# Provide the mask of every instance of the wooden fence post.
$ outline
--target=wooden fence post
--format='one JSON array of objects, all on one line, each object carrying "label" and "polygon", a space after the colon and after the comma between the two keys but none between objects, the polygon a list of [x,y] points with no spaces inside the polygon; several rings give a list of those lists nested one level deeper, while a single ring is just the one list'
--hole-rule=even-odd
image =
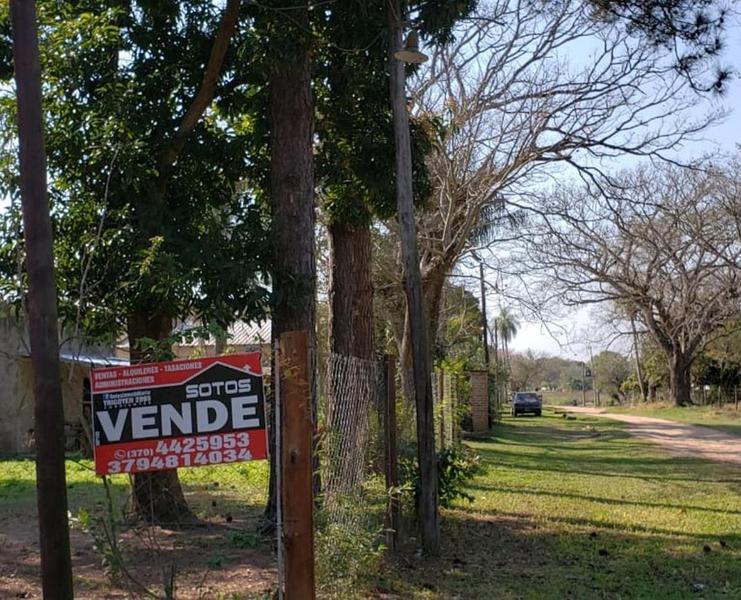
[{"label": "wooden fence post", "polygon": [[399,500],[396,490],[398,486],[397,442],[396,437],[396,408],[395,361],[394,356],[386,355],[384,361],[384,374],[385,392],[384,397],[385,479],[386,488],[389,492],[387,508],[387,545],[391,552],[396,552],[398,545],[398,536],[400,517],[400,509]]},{"label": "wooden fence post", "polygon": [[285,599],[290,600],[313,600],[315,596],[313,531],[313,501],[312,444],[313,430],[311,414],[311,393],[309,373],[309,357],[308,334],[304,331],[284,332],[280,337],[280,367],[279,371],[281,400],[281,491],[283,534],[282,538],[285,575]]},{"label": "wooden fence post", "polygon": [[439,441],[440,450],[441,449],[445,448],[449,441],[446,437],[445,433],[446,429],[446,399],[444,393],[444,380],[443,382],[444,372],[442,368],[435,372],[435,380],[440,416]]}]

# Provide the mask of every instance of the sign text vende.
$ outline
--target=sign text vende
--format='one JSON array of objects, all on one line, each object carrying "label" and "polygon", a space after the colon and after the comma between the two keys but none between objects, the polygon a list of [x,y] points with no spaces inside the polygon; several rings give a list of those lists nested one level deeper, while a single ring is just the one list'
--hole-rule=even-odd
[{"label": "sign text vende", "polygon": [[259,352],[183,361],[174,361],[111,369],[95,369],[92,373],[93,426],[96,472],[102,474],[146,471],[267,458],[267,449],[262,375]]}]

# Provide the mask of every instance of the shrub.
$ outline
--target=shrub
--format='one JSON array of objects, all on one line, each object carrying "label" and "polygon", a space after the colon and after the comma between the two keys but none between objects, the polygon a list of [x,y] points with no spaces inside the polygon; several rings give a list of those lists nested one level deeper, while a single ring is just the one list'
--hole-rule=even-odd
[{"label": "shrub", "polygon": [[[438,481],[438,494],[440,505],[444,507],[450,507],[456,498],[473,501],[473,497],[465,491],[465,485],[480,471],[480,456],[468,447],[460,444],[438,450],[437,455]],[[399,465],[399,476],[402,490],[413,491],[414,497],[418,493],[419,483],[419,473],[415,447],[408,447],[400,454]]]},{"label": "shrub", "polygon": [[343,494],[322,499],[321,506],[315,513],[315,542],[317,587],[320,597],[342,599],[365,598],[379,575],[385,550],[384,541],[384,516],[386,498],[383,480],[381,476],[368,476],[364,482]]},{"label": "shrub", "polygon": [[318,589],[322,597],[343,599],[366,596],[367,589],[380,572],[381,563],[385,549],[380,542],[382,530],[373,531],[362,527],[349,526],[345,524],[332,523],[321,529],[315,534],[316,565]]}]

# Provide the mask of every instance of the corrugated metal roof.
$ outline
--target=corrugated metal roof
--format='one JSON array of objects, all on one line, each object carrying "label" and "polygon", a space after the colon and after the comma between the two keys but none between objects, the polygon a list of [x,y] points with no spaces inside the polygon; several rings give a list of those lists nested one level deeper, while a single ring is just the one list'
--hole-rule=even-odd
[{"label": "corrugated metal roof", "polygon": [[62,352],[60,355],[60,359],[64,361],[71,362],[88,364],[92,366],[129,366],[129,360],[117,357],[80,353],[68,353]]},{"label": "corrugated metal roof", "polygon": [[[239,346],[268,344],[271,340],[271,321],[268,319],[260,322],[250,322],[238,321],[228,327],[228,336],[226,342],[226,346]],[[185,347],[214,346],[216,342],[212,335],[207,339],[199,338],[195,338],[191,341],[185,341],[178,345]],[[195,323],[182,323],[177,329],[183,331],[195,326]]]},{"label": "corrugated metal roof", "polygon": [[[129,360],[117,357],[89,353],[63,352],[58,355],[61,361],[88,365],[93,366],[125,366],[129,365]],[[24,358],[30,358],[30,352],[24,351],[18,354]]]}]

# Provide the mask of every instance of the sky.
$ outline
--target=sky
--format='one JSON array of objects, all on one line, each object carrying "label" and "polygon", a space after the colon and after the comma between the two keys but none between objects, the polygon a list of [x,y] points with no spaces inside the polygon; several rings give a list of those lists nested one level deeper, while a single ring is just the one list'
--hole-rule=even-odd
[{"label": "sky", "polygon": [[[568,358],[584,359],[588,356],[590,341],[595,354],[601,350],[606,349],[612,337],[599,326],[600,314],[606,308],[591,307],[570,310],[565,317],[552,321],[545,326],[541,323],[522,320],[520,330],[509,346],[518,353],[531,350],[537,354],[559,355]],[[735,76],[722,97],[709,97],[703,105],[697,108],[698,114],[719,108],[729,110],[730,114],[722,123],[705,130],[702,141],[690,147],[684,147],[678,155],[683,158],[695,157],[712,151],[733,152],[741,142],[741,24],[737,21],[727,32],[725,49],[719,63],[735,70]],[[619,341],[613,341],[609,348],[627,350]],[[488,301],[496,306],[497,298],[492,294]]]},{"label": "sky", "polygon": [[[520,329],[509,347],[518,353],[531,350],[537,354],[559,355],[582,360],[588,356],[590,344],[594,353],[606,348],[626,350],[619,341],[614,341],[599,325],[605,307],[595,306],[587,308],[578,308],[563,309],[561,318],[551,318],[548,323],[529,321],[520,316]],[[679,157],[687,158],[715,151],[732,152],[741,141],[741,22],[737,19],[727,31],[725,36],[726,48],[719,60],[720,65],[732,68],[735,72],[725,94],[720,97],[709,97],[697,110],[698,117],[710,110],[721,108],[731,112],[724,122],[705,131],[700,142],[681,149]],[[492,292],[488,292],[487,299],[490,314],[496,312],[499,306],[508,304]],[[8,201],[7,197],[0,195],[0,219]]]}]

